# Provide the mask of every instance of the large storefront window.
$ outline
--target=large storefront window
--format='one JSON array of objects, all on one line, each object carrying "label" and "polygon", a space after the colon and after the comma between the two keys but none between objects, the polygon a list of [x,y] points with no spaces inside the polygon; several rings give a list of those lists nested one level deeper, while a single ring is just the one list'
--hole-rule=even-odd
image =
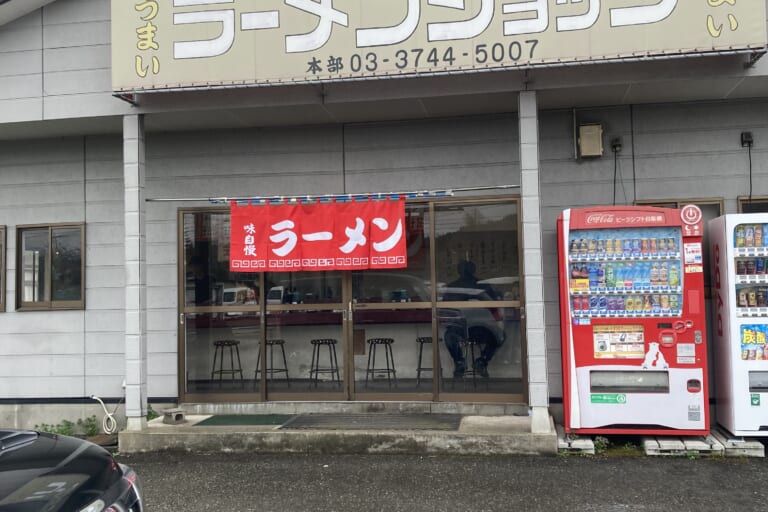
[{"label": "large storefront window", "polygon": [[407,268],[364,271],[237,273],[229,272],[229,212],[225,210],[182,212],[184,303],[182,341],[185,393],[193,398],[242,400],[349,399],[453,399],[468,394],[504,399],[523,394],[522,381],[517,201],[509,199],[478,202],[412,203],[406,207]]}]

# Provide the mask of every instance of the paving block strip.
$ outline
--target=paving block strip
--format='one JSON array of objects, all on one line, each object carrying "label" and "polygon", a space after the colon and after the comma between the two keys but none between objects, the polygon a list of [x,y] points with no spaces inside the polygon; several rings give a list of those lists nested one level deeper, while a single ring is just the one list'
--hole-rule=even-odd
[{"label": "paving block strip", "polygon": [[716,439],[710,435],[705,437],[701,436],[683,437],[643,437],[642,442],[646,455],[655,456],[723,456],[726,448]]},{"label": "paving block strip", "polygon": [[728,432],[719,428],[712,428],[712,436],[718,440],[724,447],[724,454],[728,457],[765,457],[765,448],[762,442],[758,440],[734,436]]}]

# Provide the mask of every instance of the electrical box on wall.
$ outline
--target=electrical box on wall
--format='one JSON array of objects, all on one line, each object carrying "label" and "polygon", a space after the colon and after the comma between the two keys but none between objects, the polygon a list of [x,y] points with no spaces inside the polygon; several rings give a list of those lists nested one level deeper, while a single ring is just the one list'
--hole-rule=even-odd
[{"label": "electrical box on wall", "polygon": [[601,124],[587,124],[578,126],[578,139],[579,157],[597,157],[602,156],[603,152],[602,134],[603,130]]}]

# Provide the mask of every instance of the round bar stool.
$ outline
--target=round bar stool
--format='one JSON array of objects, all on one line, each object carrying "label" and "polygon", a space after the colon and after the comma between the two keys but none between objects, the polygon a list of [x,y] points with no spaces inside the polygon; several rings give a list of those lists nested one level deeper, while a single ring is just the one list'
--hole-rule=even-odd
[{"label": "round bar stool", "polygon": [[467,366],[467,368],[464,373],[464,379],[471,376],[473,387],[477,387],[477,377],[481,376],[485,381],[487,389],[488,383],[487,373],[483,374],[476,366],[476,359],[481,353],[481,345],[483,342],[471,338],[461,341],[460,343]]},{"label": "round bar stool", "polygon": [[[269,350],[268,358],[266,360],[266,373],[267,379],[274,378],[274,375],[284,373],[288,387],[290,387],[290,380],[287,365],[287,360],[284,347],[285,343],[285,339],[266,339],[266,346]],[[275,367],[274,360],[274,350],[279,347],[282,356],[283,368]],[[257,345],[257,358],[254,379],[258,381],[258,375],[260,371],[260,358],[261,354],[260,349],[260,341]]]},{"label": "round bar stool", "polygon": [[[367,340],[369,347],[369,352],[365,385],[367,388],[368,384],[369,376],[375,376],[375,374],[386,374],[388,383],[391,388],[393,380],[396,388],[397,387],[396,372],[392,347],[395,339],[389,338],[372,338]],[[383,345],[386,364],[386,367],[376,367],[376,350],[379,345]]]},{"label": "round bar stool", "polygon": [[[232,339],[226,339],[222,340],[217,340],[213,343],[215,348],[211,376],[212,381],[218,374],[220,387],[224,374],[230,375],[233,382],[234,382],[236,374],[240,373],[240,380],[243,381],[243,374],[241,364],[239,349],[240,341]],[[228,369],[224,369],[224,363],[225,349],[229,350],[230,365]],[[219,369],[216,368],[217,357],[219,361]],[[235,365],[235,353],[237,357],[237,365]]]},{"label": "round bar stool", "polygon": [[[313,339],[309,342],[313,345],[312,361],[310,367],[310,387],[313,383],[316,388],[319,380],[319,374],[324,373],[328,373],[331,377],[331,381],[340,385],[341,381],[339,371],[336,349],[337,340],[330,338],[322,338],[318,339]],[[320,366],[321,347],[328,346],[328,361],[327,366]]]},{"label": "round bar stool", "polygon": [[[417,375],[417,380],[416,385],[419,386],[421,379],[421,372],[426,371],[433,371],[432,366],[426,367],[422,365],[423,352],[424,348],[424,344],[432,344],[432,336],[425,336],[423,337],[417,337],[416,340],[419,346],[418,352]],[[432,356],[431,352],[428,355],[430,361]],[[442,370],[440,367],[440,373],[442,376]]]}]

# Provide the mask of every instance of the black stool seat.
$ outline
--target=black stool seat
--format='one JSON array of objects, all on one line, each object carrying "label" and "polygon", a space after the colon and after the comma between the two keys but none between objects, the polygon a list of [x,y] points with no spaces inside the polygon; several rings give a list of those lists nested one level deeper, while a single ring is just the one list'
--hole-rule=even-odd
[{"label": "black stool seat", "polygon": [[[240,341],[232,339],[215,340],[214,345],[215,349],[211,374],[211,380],[214,380],[216,375],[218,375],[220,385],[225,374],[231,376],[232,381],[235,381],[236,374],[240,374],[240,380],[243,380],[243,375],[240,357],[239,348]],[[225,349],[229,349],[230,363],[229,368],[224,369],[224,353]],[[217,357],[219,361],[219,365],[218,370],[216,367]],[[235,365],[235,354],[237,357],[237,365]]]},{"label": "black stool seat", "polygon": [[[369,347],[368,365],[367,363],[365,386],[368,385],[369,376],[375,376],[375,374],[385,374],[390,388],[394,380],[395,387],[397,387],[396,372],[392,346],[394,342],[394,338],[371,338],[367,340]],[[386,367],[376,367],[376,350],[380,345],[384,347],[384,351]]]},{"label": "black stool seat", "polygon": [[[339,385],[341,384],[336,350],[337,340],[332,338],[317,338],[310,341],[313,346],[312,361],[310,367],[310,387],[313,383],[316,388],[319,381],[319,374],[324,373],[330,374],[331,381]],[[321,347],[328,346],[328,362],[326,366],[320,366]]]},{"label": "black stool seat", "polygon": [[[284,373],[287,384],[290,388],[290,380],[287,365],[287,360],[285,352],[285,339],[267,339],[265,343],[267,348],[269,348],[268,358],[266,360],[266,366],[265,373],[268,379],[276,374],[280,374]],[[260,341],[257,345],[257,358],[254,379],[258,381],[258,375],[261,369],[260,360],[261,353],[260,348]],[[274,360],[274,352],[276,348],[279,348],[282,356],[283,367],[275,367]]]}]

